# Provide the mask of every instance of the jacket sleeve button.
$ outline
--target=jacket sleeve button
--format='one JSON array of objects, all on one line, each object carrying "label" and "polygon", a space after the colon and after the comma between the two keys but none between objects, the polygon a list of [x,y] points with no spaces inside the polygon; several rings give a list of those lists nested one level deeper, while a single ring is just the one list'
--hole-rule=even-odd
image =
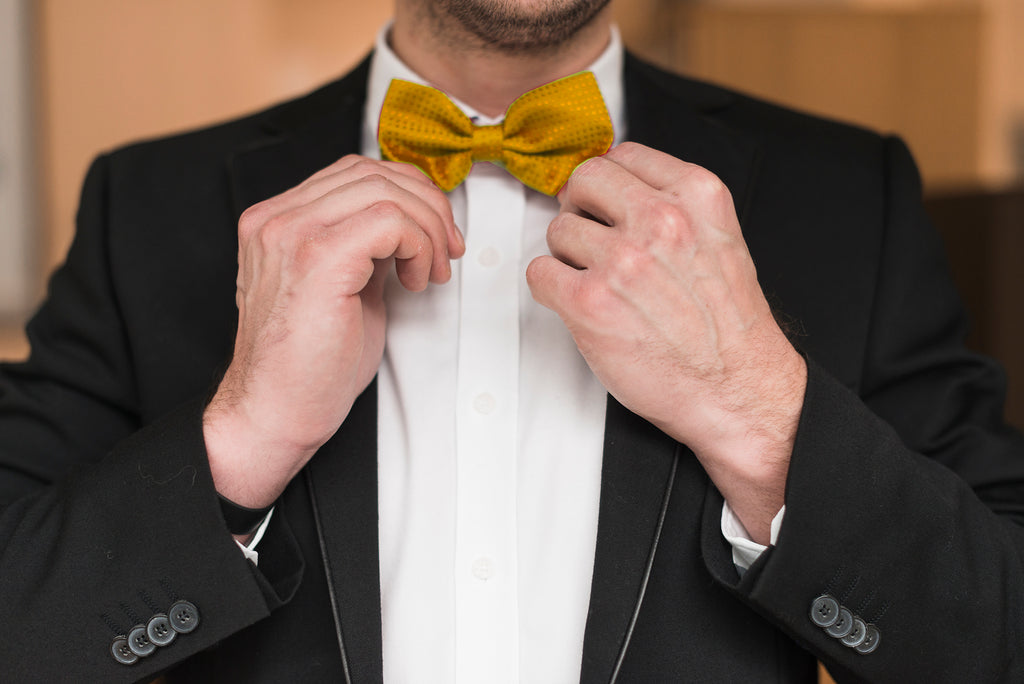
[{"label": "jacket sleeve button", "polygon": [[852,623],[852,628],[849,634],[842,638],[841,642],[848,647],[855,648],[863,642],[866,636],[866,625],[863,620],[858,617],[854,617]]},{"label": "jacket sleeve button", "polygon": [[810,616],[815,625],[824,628],[831,627],[839,618],[840,605],[832,596],[826,594],[816,598],[812,605]]},{"label": "jacket sleeve button", "polygon": [[859,645],[855,647],[856,652],[866,655],[876,650],[880,641],[880,631],[873,625],[868,624],[865,629],[865,638]]},{"label": "jacket sleeve button", "polygon": [[199,612],[195,605],[188,601],[180,600],[173,604],[168,612],[168,618],[173,630],[182,634],[186,634],[195,630],[199,623]]},{"label": "jacket sleeve button", "polygon": [[110,651],[115,660],[119,663],[125,665],[131,665],[135,663],[139,660],[139,656],[132,652],[128,645],[127,637],[123,635],[116,636],[111,644]]},{"label": "jacket sleeve button", "polygon": [[129,633],[127,639],[129,649],[136,655],[140,657],[145,657],[151,655],[156,649],[156,645],[151,642],[146,633],[146,625],[141,624],[132,628]]},{"label": "jacket sleeve button", "polygon": [[147,625],[146,630],[147,635],[151,642],[161,647],[169,645],[176,638],[177,633],[172,627],[169,619],[167,615],[163,613],[156,613],[150,620]]},{"label": "jacket sleeve button", "polygon": [[853,617],[850,611],[840,606],[838,619],[829,627],[825,631],[831,636],[838,639],[845,637],[853,630]]}]

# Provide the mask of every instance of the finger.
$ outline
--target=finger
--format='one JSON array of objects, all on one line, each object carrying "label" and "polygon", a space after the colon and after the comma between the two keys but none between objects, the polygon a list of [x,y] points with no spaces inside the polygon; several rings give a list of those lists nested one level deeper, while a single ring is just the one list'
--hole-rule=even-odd
[{"label": "finger", "polygon": [[419,197],[431,206],[444,223],[447,238],[444,242],[448,254],[456,259],[465,253],[465,239],[455,224],[448,198],[434,183],[413,165],[401,163],[372,160],[359,155],[347,155],[333,164],[318,172],[299,185],[268,201],[268,206],[261,209],[264,220],[312,202],[338,188],[364,178],[380,176],[387,179]]},{"label": "finger", "polygon": [[372,159],[362,155],[350,154],[343,157],[326,167],[313,174],[297,187],[316,182],[325,178],[362,165],[372,165],[387,169],[406,176],[413,180],[418,180],[428,184],[432,184],[431,179],[415,166],[411,164]]},{"label": "finger", "polygon": [[334,173],[322,176],[305,190],[302,197],[310,201],[320,194],[328,192],[334,187],[368,176],[381,175],[409,191],[418,195],[426,202],[432,206],[445,223],[447,253],[454,258],[459,258],[465,254],[465,239],[455,223],[448,197],[424,174],[413,164],[372,160],[362,157],[354,159],[343,158],[344,163],[340,163]]},{"label": "finger", "polygon": [[[399,220],[404,227],[408,223],[427,239],[426,245],[418,245],[417,252],[389,253],[373,253],[372,258],[384,259],[393,256],[402,259],[416,258],[415,272],[426,258],[430,280],[444,283],[450,278],[451,269],[447,246],[448,238],[444,219],[418,194],[411,192],[389,179],[378,175],[356,180],[330,192],[311,203],[301,206],[293,212],[295,220],[303,227],[298,230],[315,230],[319,232],[329,232],[338,230],[353,231],[356,224],[363,233],[354,235],[356,239],[372,240],[372,233],[393,230],[392,223]],[[369,212],[370,217],[379,217],[379,226],[372,223],[350,223],[347,219]],[[393,248],[398,249],[398,242],[392,242]]]},{"label": "finger", "polygon": [[362,291],[367,285],[375,270],[379,271],[380,262],[394,259],[397,274],[402,285],[413,292],[425,289],[432,276],[432,242],[422,227],[397,205],[389,202],[381,202],[345,219],[331,235],[319,246],[349,256],[339,275],[352,280],[341,285],[350,295]]},{"label": "finger", "polygon": [[614,233],[608,227],[590,219],[568,212],[561,212],[550,224],[547,233],[547,243],[552,255],[564,263],[577,269],[591,268],[602,260],[614,247]]},{"label": "finger", "polygon": [[578,166],[558,195],[562,210],[585,216],[589,215],[609,225],[614,226],[625,222],[630,201],[636,201],[654,193],[654,189],[622,166],[603,157],[595,157]]},{"label": "finger", "polygon": [[570,309],[570,304],[574,299],[581,282],[581,272],[551,256],[543,255],[532,260],[527,269],[526,276],[528,285],[535,301],[552,310],[565,320]]},{"label": "finger", "polygon": [[674,191],[692,181],[696,176],[714,175],[702,167],[679,159],[665,153],[637,143],[627,142],[614,148],[604,155],[605,159],[619,165],[651,187],[659,190]]}]

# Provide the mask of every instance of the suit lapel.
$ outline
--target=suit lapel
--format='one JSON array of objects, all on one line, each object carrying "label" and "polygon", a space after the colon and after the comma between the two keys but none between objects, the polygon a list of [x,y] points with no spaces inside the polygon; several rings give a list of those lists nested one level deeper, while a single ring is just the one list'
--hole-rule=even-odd
[{"label": "suit lapel", "polygon": [[730,106],[736,101],[736,95],[698,82],[688,81],[663,72],[627,54],[624,72],[628,128],[628,139],[662,151],[682,160],[704,167],[718,176],[730,190],[742,226],[758,155],[756,142],[741,132],[730,128],[714,115]]},{"label": "suit lapel", "polygon": [[375,381],[358,399],[338,432],[317,454],[307,467],[306,474],[320,541],[323,565],[327,576],[338,639],[348,682],[355,684],[381,682],[383,677],[382,657],[378,530],[377,437],[377,394]]},{"label": "suit lapel", "polygon": [[299,100],[285,104],[264,114],[260,124],[263,135],[240,146],[228,160],[232,182],[233,200],[237,216],[250,206],[294,186],[346,154],[360,152],[362,118],[369,64],[369,57],[343,79],[330,84]]},{"label": "suit lapel", "polygon": [[[644,597],[648,574],[661,537],[661,527],[674,484],[677,458],[694,458],[690,452],[609,397],[607,408],[600,507],[592,589],[584,641],[581,681],[586,684],[614,681]],[[729,188],[742,221],[757,149],[753,144],[710,119],[710,113],[729,104],[733,96],[697,84],[681,82],[626,55],[625,76],[628,138],[713,171]],[[675,505],[701,506],[702,499]]]},{"label": "suit lapel", "polygon": [[[358,398],[341,428],[318,452],[306,467],[306,479],[313,508],[346,675],[351,683],[382,681],[382,662],[378,548],[377,427],[377,399],[375,382]],[[229,161],[236,214],[240,215],[245,208],[288,189],[346,154],[360,152],[362,118],[369,62],[368,58],[346,77],[298,101],[267,112],[262,123],[263,136],[237,150]]]}]

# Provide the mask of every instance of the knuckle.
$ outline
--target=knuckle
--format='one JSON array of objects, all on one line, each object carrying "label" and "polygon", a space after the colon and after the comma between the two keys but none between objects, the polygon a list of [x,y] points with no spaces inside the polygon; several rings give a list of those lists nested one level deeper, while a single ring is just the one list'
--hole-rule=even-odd
[{"label": "knuckle", "polygon": [[271,213],[268,200],[253,205],[244,210],[240,216],[238,222],[238,228],[239,236],[243,238],[248,238],[258,231],[265,221],[270,217]]},{"label": "knuckle", "polygon": [[658,242],[673,245],[686,238],[689,232],[689,220],[683,209],[675,204],[661,199],[657,199],[649,203],[646,209],[646,224],[652,238]]},{"label": "knuckle", "polygon": [[570,189],[579,185],[580,181],[584,181],[595,175],[600,175],[610,162],[603,157],[592,157],[579,164],[570,176],[566,184]]},{"label": "knuckle", "polygon": [[399,204],[393,200],[387,199],[379,199],[369,206],[367,210],[376,221],[387,222],[394,222],[404,220],[405,213]]},{"label": "knuckle", "polygon": [[270,253],[280,251],[289,251],[293,249],[294,233],[289,222],[284,216],[278,215],[265,220],[253,237],[259,244],[264,253]]},{"label": "knuckle", "polygon": [[379,169],[359,169],[364,172],[361,175],[361,182],[370,186],[382,188],[390,184],[391,182],[385,175],[381,173]]},{"label": "knuckle", "polygon": [[642,144],[632,141],[625,141],[611,149],[609,154],[614,156],[612,158],[629,158],[641,153],[645,148]]},{"label": "knuckle", "polygon": [[692,179],[690,180],[691,190],[697,197],[712,203],[718,203],[725,199],[731,199],[730,193],[725,185],[717,175],[701,167],[697,167],[694,171]]},{"label": "knuckle", "polygon": [[386,197],[393,196],[394,190],[398,187],[396,183],[390,179],[387,175],[383,174],[379,168],[366,168],[365,173],[361,170],[361,176],[358,182],[364,186],[374,195],[380,197]]},{"label": "knuckle", "polygon": [[608,270],[607,279],[608,288],[613,292],[622,293],[632,290],[645,273],[649,273],[654,265],[655,258],[651,251],[635,244],[627,244],[620,247]]},{"label": "knuckle", "polygon": [[569,219],[567,214],[559,213],[549,224],[547,232],[547,239],[549,244],[560,241],[567,228]]}]

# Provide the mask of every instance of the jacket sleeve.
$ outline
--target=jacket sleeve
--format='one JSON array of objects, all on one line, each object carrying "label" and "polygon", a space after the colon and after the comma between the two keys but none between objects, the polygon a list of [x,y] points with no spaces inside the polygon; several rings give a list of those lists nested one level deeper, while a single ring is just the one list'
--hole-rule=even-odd
[{"label": "jacket sleeve", "polygon": [[[27,328],[33,352],[25,363],[0,366],[0,679],[7,681],[142,681],[262,618],[291,595],[301,576],[301,561],[285,528],[275,530],[293,560],[282,564],[278,576],[268,578],[243,558],[221,518],[204,448],[201,421],[204,399],[201,395],[143,427],[132,364],[132,350],[111,281],[107,240],[108,160],[102,157],[90,169],[84,188],[75,241],[66,262],[52,278],[47,300]],[[130,636],[141,655],[125,650]]]},{"label": "jacket sleeve", "polygon": [[[946,270],[942,248],[923,211],[916,168],[902,142],[887,142],[886,226],[859,386],[846,387],[810,359],[808,386],[787,482],[785,520],[776,546],[769,549],[739,581],[716,549],[705,542],[708,566],[717,579],[825,663],[838,682],[1024,682],[1024,440],[1002,422],[1004,379],[998,366],[965,350],[962,343],[966,327],[960,303]],[[718,521],[704,520],[706,530]]]}]

